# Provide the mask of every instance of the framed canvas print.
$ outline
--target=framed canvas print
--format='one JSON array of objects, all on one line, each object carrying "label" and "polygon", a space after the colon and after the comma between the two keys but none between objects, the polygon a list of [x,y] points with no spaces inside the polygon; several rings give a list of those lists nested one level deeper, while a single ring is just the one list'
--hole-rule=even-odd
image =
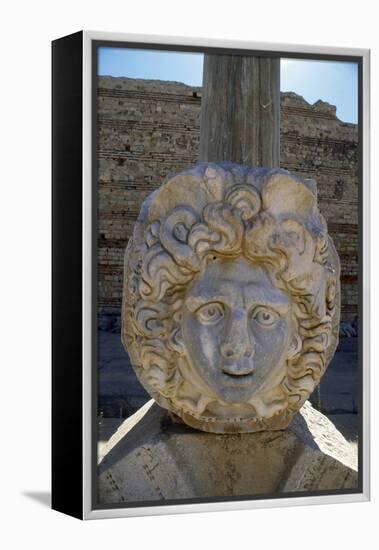
[{"label": "framed canvas print", "polygon": [[84,519],[324,503],[355,502],[369,499],[369,50],[89,32],[80,32],[53,41],[53,438],[52,461],[53,509]]}]

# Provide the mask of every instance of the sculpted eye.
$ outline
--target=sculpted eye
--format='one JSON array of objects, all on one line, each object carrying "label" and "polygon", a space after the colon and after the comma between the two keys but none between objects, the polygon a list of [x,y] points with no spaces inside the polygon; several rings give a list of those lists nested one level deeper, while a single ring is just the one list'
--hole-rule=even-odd
[{"label": "sculpted eye", "polygon": [[270,326],[276,323],[280,316],[273,310],[267,307],[259,306],[253,311],[252,318],[258,323],[263,326]]},{"label": "sculpted eye", "polygon": [[223,318],[224,314],[224,309],[221,303],[214,302],[213,303],[209,303],[202,306],[198,309],[195,313],[199,321],[204,324],[214,324]]}]

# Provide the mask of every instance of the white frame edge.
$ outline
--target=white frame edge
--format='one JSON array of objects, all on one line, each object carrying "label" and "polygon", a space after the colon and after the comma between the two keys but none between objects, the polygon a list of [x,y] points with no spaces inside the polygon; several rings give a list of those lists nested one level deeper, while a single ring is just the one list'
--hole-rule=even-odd
[{"label": "white frame edge", "polygon": [[371,329],[370,306],[370,195],[370,50],[365,50],[362,56],[363,60],[362,67],[362,123],[363,127],[362,138],[362,232],[363,255],[362,270],[362,303],[364,314],[363,322],[365,327],[362,337],[362,412],[363,418],[362,440],[363,491],[364,495],[370,500],[370,405],[371,401],[370,384],[370,333]]},{"label": "white frame edge", "polygon": [[92,84],[91,39],[86,32],[83,32],[83,106],[82,149],[83,153],[82,178],[82,255],[82,323],[82,401],[83,405],[82,436],[83,461],[82,465],[83,483],[83,519],[88,518],[92,508],[92,458],[92,393],[91,389],[92,375],[92,199]]},{"label": "white frame edge", "polygon": [[[201,38],[175,37],[102,32],[96,31],[83,31],[83,232],[82,236],[83,252],[83,303],[83,325],[82,329],[83,347],[83,499],[83,519],[98,519],[215,511],[223,511],[290,506],[362,502],[370,500],[370,304],[370,102],[370,50],[353,48],[252,42]],[[92,342],[91,334],[92,322],[92,201],[98,199],[92,195],[92,43],[95,40],[207,47],[218,47],[267,51],[274,50],[291,53],[342,55],[362,57],[362,83],[363,123],[362,189],[363,213],[362,220],[363,242],[362,295],[365,331],[362,336],[362,368],[363,372],[362,405],[363,425],[362,440],[363,492],[343,495],[311,496],[271,499],[167,505],[140,506],[132,508],[92,509],[92,446],[91,442],[92,422],[91,398]]]}]

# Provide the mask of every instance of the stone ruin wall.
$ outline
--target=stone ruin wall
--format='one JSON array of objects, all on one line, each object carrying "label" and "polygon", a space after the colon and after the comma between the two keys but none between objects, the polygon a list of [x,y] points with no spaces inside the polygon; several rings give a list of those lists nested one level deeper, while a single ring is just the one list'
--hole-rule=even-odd
[{"label": "stone ruin wall", "polygon": [[[201,100],[201,88],[190,87],[180,83],[107,77],[99,77],[98,98],[99,131],[98,141],[98,305],[100,310],[107,312],[118,312],[121,307],[123,267],[123,254],[141,205],[146,196],[159,186],[168,174],[186,169],[198,160]],[[311,106],[301,97],[291,92],[281,93],[281,166],[300,176],[317,179],[320,209],[326,219],[341,260],[342,306],[342,319],[350,319],[357,314],[358,286],[358,126],[337,120],[335,107],[320,101]]]}]

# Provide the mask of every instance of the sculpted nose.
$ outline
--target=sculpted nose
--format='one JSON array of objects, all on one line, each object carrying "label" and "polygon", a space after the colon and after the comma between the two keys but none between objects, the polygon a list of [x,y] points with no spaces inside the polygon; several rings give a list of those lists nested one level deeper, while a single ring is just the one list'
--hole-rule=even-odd
[{"label": "sculpted nose", "polygon": [[233,358],[251,357],[253,354],[253,348],[249,345],[244,349],[243,347],[234,345],[228,342],[221,344],[221,352],[224,357],[228,359]]},{"label": "sculpted nose", "polygon": [[225,339],[220,348],[221,354],[227,359],[234,359],[246,357],[248,358],[253,356],[254,350],[249,335],[248,331],[246,313],[236,312],[233,316],[228,327],[227,334],[225,335]]}]

